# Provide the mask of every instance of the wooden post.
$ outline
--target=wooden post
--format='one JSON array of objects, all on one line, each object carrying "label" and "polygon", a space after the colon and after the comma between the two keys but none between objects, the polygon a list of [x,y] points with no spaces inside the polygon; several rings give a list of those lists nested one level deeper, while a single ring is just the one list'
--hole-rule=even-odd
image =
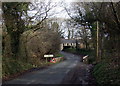
[{"label": "wooden post", "polygon": [[97,46],[96,55],[96,59],[98,63],[99,60],[99,22],[97,20]]},{"label": "wooden post", "polygon": [[47,62],[47,57],[46,59],[46,64]]}]

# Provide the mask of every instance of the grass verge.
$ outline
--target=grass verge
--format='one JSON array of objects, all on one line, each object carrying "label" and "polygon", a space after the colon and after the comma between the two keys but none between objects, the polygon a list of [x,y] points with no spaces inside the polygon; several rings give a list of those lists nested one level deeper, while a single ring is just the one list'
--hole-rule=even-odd
[{"label": "grass verge", "polygon": [[[43,69],[46,68],[51,65],[59,63],[65,59],[60,60],[60,62],[55,63],[47,62],[46,64],[46,61],[40,61],[40,63],[38,65],[34,64],[36,65],[29,63],[31,62],[24,62],[23,60],[19,60],[19,62],[17,59],[9,58],[3,58],[2,61],[2,78],[3,82],[9,80],[13,79],[19,76],[25,74],[23,73],[31,72],[37,70]],[[57,54],[57,56],[61,56],[60,57],[64,55],[60,54]]]}]

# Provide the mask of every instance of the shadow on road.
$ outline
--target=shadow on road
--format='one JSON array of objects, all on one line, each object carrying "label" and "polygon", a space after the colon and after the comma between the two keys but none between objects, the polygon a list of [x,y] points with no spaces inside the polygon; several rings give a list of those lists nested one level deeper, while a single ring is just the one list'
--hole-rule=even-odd
[{"label": "shadow on road", "polygon": [[93,65],[89,64],[84,64],[82,61],[80,62],[72,69],[70,69],[72,70],[68,72],[68,73],[64,78],[61,83],[62,84],[79,84],[79,86],[96,86],[96,83],[94,77],[93,78],[92,73]]}]

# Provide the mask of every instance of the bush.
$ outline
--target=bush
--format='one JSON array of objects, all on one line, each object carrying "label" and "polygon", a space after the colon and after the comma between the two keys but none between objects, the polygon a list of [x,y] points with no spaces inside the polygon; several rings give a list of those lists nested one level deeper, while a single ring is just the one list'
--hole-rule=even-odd
[{"label": "bush", "polygon": [[58,52],[60,47],[59,44],[60,46],[60,42],[59,35],[58,34],[50,30],[42,30],[35,32],[28,37],[27,48],[27,52],[29,52],[28,57],[32,58],[45,59],[43,58],[44,54],[54,54]]},{"label": "bush", "polygon": [[100,86],[101,85],[105,84],[110,85],[111,84],[120,85],[120,82],[119,84],[120,80],[120,76],[119,78],[120,70],[119,68],[114,68],[114,69],[110,66],[109,65],[110,63],[106,61],[101,61],[103,62],[98,63],[95,67],[93,71],[93,75],[95,76],[96,80]]},{"label": "bush", "polygon": [[24,63],[21,61],[20,60],[18,61],[14,59],[10,58],[3,58],[2,67],[2,75],[3,77],[14,74],[20,72],[24,70],[26,70],[32,67],[32,65],[28,63]]},{"label": "bush", "polygon": [[33,67],[37,67],[40,66],[45,65],[45,58],[42,56],[45,54],[55,54],[59,52],[60,39],[58,33],[47,29],[48,30],[44,29],[46,30],[41,30],[34,32],[31,30],[24,32],[21,36],[19,50],[19,54],[18,54],[19,56],[13,59],[11,56],[12,56],[11,53],[10,42],[10,38],[8,34],[3,41],[4,41],[4,49],[3,56],[2,69],[3,67],[2,72],[3,70],[2,75],[3,77],[14,74]]}]

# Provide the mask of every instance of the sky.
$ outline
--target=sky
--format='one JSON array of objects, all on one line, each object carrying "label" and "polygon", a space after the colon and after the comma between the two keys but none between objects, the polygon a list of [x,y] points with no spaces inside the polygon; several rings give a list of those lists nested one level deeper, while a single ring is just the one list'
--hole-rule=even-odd
[{"label": "sky", "polygon": [[[70,3],[74,1],[72,0],[52,0],[50,1],[54,4],[55,3],[58,5],[51,10],[50,10],[49,14],[50,12],[51,14],[53,13],[55,14],[51,17],[65,18],[69,18],[69,17],[64,9],[64,7],[69,6]],[[42,0],[34,0],[34,2],[40,2]],[[33,12],[29,12],[32,14],[36,13],[36,11],[31,11]],[[61,6],[61,3],[63,3],[65,4]],[[47,0],[44,1],[47,2]],[[48,0],[48,1],[49,1],[50,0]]]},{"label": "sky", "polygon": [[[120,1],[120,0],[63,0],[66,2],[112,2],[110,1],[116,2]],[[33,1],[37,1],[39,0],[0,0],[2,2],[28,2]],[[60,0],[52,0],[55,2],[62,1]],[[39,1],[44,1],[45,0],[41,0]]]},{"label": "sky", "polygon": [[[52,12],[56,14],[51,17],[65,18],[69,18],[68,14],[67,13],[64,9],[64,7],[70,6],[70,3],[72,2],[76,2],[80,1],[78,2],[87,1],[85,2],[90,1],[99,1],[97,0],[31,0],[35,2],[41,2],[39,1],[45,2],[50,1],[54,3],[55,3],[59,4],[49,12],[53,13]],[[111,1],[109,0],[98,0],[101,1]],[[65,3],[63,4],[65,5],[61,6],[61,2]],[[32,13],[35,13],[37,11],[32,11]],[[120,1],[118,0],[111,0],[114,1]]]},{"label": "sky", "polygon": [[[62,2],[60,1],[69,2],[73,2],[78,0],[50,0],[53,2]],[[45,1],[43,0],[33,0],[36,1]]]}]

